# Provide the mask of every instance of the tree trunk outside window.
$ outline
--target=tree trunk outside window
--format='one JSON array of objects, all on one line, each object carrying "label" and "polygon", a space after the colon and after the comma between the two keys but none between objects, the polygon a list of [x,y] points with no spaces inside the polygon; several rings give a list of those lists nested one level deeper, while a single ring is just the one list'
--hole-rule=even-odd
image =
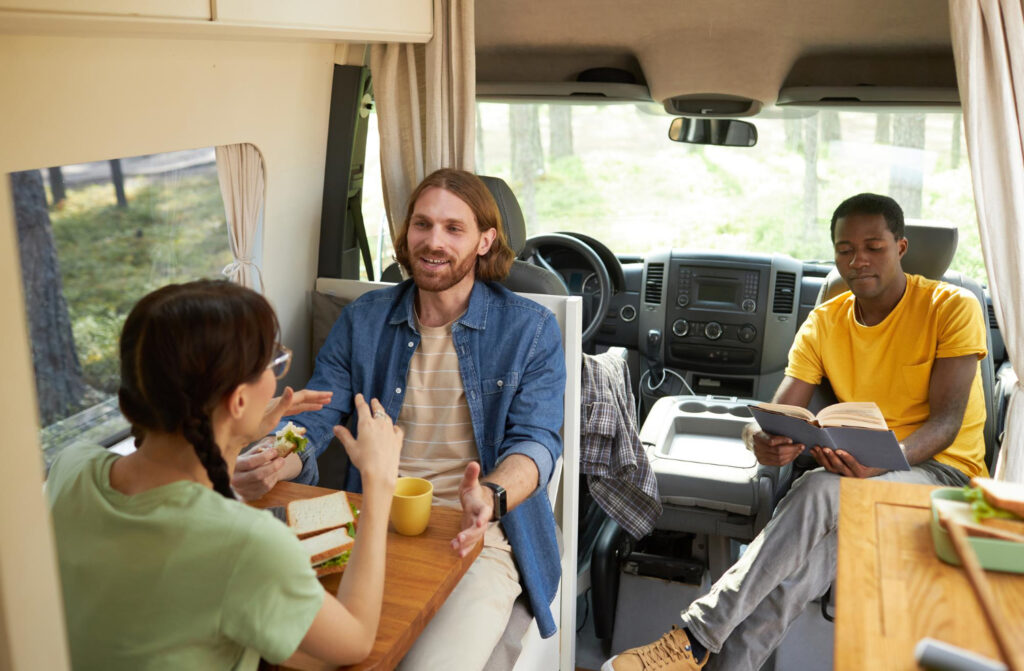
[{"label": "tree trunk outside window", "polygon": [[549,134],[550,138],[549,147],[551,160],[555,160],[573,155],[572,112],[572,105],[558,105],[554,104],[549,106]]},{"label": "tree trunk outside window", "polygon": [[894,159],[890,167],[890,194],[901,206],[907,218],[920,218],[922,211],[923,169],[923,149],[925,145],[925,114],[897,115],[893,121],[893,145],[902,148],[894,152]]},{"label": "tree trunk outside window", "polygon": [[46,426],[76,411],[86,389],[75,347],[67,304],[65,298],[41,173],[37,170],[12,173],[10,177],[15,210],[25,302],[28,317],[41,425]]},{"label": "tree trunk outside window", "polygon": [[536,179],[543,172],[544,161],[539,122],[539,105],[510,105],[511,170],[514,190],[523,210],[528,229],[536,221]]}]

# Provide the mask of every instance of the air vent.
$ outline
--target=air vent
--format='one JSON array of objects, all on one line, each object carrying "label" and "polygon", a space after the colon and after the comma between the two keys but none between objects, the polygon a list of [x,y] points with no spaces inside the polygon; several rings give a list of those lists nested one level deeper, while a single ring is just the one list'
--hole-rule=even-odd
[{"label": "air vent", "polygon": [[795,291],[795,283],[796,277],[795,273],[783,272],[779,272],[776,276],[772,311],[776,313],[790,314],[793,310]]},{"label": "air vent", "polygon": [[990,302],[987,306],[988,320],[990,328],[998,330],[999,327],[997,319],[995,314],[994,307]]},{"label": "air vent", "polygon": [[655,304],[660,304],[664,279],[664,264],[658,263],[648,265],[644,299],[644,303]]}]

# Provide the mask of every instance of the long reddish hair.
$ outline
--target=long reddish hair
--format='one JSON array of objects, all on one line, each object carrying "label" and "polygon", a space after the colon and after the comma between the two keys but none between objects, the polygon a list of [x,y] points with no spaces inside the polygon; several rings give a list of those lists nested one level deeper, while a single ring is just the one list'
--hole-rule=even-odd
[{"label": "long reddish hair", "polygon": [[450,192],[467,204],[473,213],[480,233],[497,228],[497,234],[488,252],[476,259],[475,278],[486,281],[500,281],[508,276],[515,254],[509,245],[497,204],[487,186],[474,174],[458,169],[444,168],[431,173],[416,187],[409,199],[406,215],[394,245],[395,260],[411,275],[411,265],[408,246],[408,232],[411,218],[417,201],[422,193],[429,188],[441,188]]}]

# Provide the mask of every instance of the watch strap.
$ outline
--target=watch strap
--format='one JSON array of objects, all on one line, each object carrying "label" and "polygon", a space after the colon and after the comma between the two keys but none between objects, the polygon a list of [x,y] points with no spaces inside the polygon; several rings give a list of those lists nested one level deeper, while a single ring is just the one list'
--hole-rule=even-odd
[{"label": "watch strap", "polygon": [[501,520],[507,512],[507,504],[506,491],[502,486],[492,482],[483,482],[482,485],[492,490],[494,503],[492,519],[496,521]]}]

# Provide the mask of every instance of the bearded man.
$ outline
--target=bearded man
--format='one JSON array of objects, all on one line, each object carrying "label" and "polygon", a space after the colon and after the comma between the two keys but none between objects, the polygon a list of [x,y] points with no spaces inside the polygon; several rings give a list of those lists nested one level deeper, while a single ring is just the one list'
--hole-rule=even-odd
[{"label": "bearded man", "polygon": [[[472,173],[444,168],[431,174],[414,190],[395,247],[396,259],[412,278],[396,286],[367,293],[343,310],[318,356],[308,388],[334,392],[332,402],[319,412],[299,415],[292,420],[306,428],[312,449],[281,459],[270,450],[239,459],[232,485],[246,498],[258,497],[283,478],[314,485],[319,479],[316,458],[329,444],[334,424],[343,423],[352,412],[355,393],[380,400],[386,411],[405,432],[399,475],[424,477],[433,483],[435,502],[463,509],[463,528],[451,542],[453,551],[464,555],[483,537],[482,552],[402,662],[400,669],[483,668],[504,631],[516,597],[525,589],[542,636],[551,636],[557,630],[549,608],[561,575],[554,522],[546,487],[562,449],[563,395],[566,374],[559,327],[553,314],[541,305],[518,296],[497,283],[506,277],[514,257],[503,232],[498,207],[484,183]],[[345,489],[360,491],[359,473],[350,467]]]}]

